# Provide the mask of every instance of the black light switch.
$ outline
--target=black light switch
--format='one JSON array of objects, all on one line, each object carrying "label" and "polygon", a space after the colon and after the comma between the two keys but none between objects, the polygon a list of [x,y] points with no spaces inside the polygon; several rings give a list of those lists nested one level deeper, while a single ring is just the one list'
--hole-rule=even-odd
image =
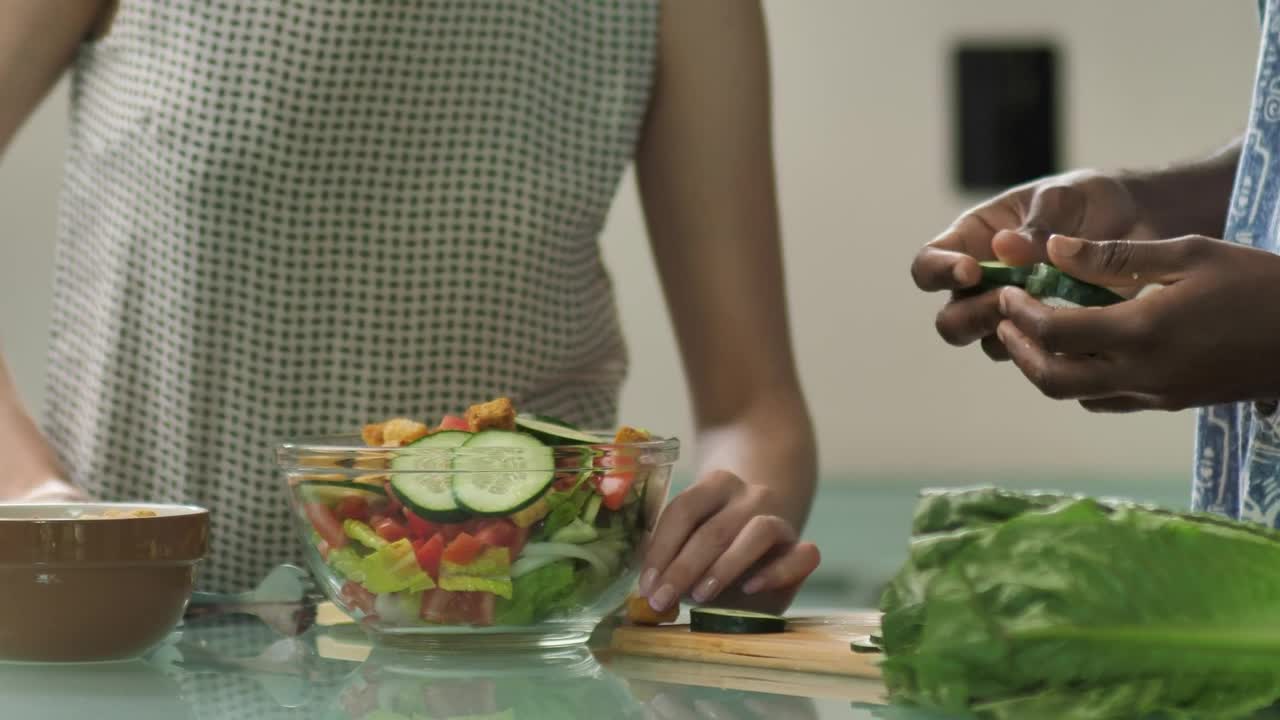
[{"label": "black light switch", "polygon": [[962,189],[987,191],[1001,189],[1057,171],[1059,163],[1057,49],[1047,44],[962,43],[953,52],[954,151],[957,179]]}]

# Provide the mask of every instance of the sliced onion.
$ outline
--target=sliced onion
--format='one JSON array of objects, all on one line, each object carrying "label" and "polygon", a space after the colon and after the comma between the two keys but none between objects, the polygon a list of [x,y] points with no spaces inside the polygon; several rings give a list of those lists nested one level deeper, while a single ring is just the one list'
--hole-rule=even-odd
[{"label": "sliced onion", "polygon": [[589,563],[595,571],[603,575],[608,575],[610,571],[608,562],[597,553],[584,546],[567,543],[545,542],[541,543],[531,543],[525,546],[520,559],[531,558],[550,558],[555,559],[567,557],[582,560]]}]

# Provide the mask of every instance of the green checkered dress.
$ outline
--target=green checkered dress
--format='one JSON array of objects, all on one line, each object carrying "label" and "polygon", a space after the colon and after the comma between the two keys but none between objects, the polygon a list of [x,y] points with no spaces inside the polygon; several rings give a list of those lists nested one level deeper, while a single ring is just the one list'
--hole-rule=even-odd
[{"label": "green checkered dress", "polygon": [[286,437],[354,430],[367,421],[395,415],[432,419],[502,393],[533,410],[601,426],[612,422],[627,361],[608,275],[601,262],[597,236],[634,147],[647,105],[656,51],[658,0],[271,0],[124,0],[106,37],[83,48],[74,67],[70,142],[57,253],[46,430],[73,478],[100,498],[195,502],[213,512],[213,546],[201,584],[218,590],[250,586],[274,564],[298,559],[281,482],[274,474],[272,443]]}]

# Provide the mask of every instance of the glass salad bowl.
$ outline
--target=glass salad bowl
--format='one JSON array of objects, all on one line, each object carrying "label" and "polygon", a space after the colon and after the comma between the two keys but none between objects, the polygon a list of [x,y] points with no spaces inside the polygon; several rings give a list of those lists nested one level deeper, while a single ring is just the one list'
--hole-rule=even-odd
[{"label": "glass salad bowl", "polygon": [[473,432],[439,430],[402,447],[375,447],[352,435],[287,442],[278,448],[277,462],[287,484],[295,527],[303,540],[306,562],[331,601],[363,626],[375,641],[388,646],[438,650],[567,646],[585,642],[596,625],[625,601],[637,578],[640,549],[665,502],[680,443],[676,439],[655,438],[632,442],[613,442],[614,435],[587,433],[530,420],[531,426]]}]

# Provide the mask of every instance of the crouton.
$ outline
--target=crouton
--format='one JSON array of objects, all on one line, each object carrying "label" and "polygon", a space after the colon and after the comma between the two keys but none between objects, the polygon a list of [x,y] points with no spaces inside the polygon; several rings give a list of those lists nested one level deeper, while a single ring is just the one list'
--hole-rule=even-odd
[{"label": "crouton", "polygon": [[637,625],[657,625],[674,622],[678,618],[680,610],[680,603],[674,603],[662,613],[654,612],[647,599],[636,595],[631,595],[627,600],[625,606],[626,619],[631,623]]},{"label": "crouton", "polygon": [[629,426],[623,426],[618,430],[614,440],[614,444],[625,444],[651,441],[652,437],[648,430],[634,428]]},{"label": "crouton", "polygon": [[365,444],[372,447],[382,447],[384,423],[366,424],[362,429],[361,437]]},{"label": "crouton", "polygon": [[488,429],[516,430],[516,412],[511,400],[505,397],[501,397],[489,402],[471,406],[465,413],[465,418],[472,432],[477,432]]},{"label": "crouton", "polygon": [[429,434],[429,429],[425,424],[406,418],[395,418],[384,423],[382,429],[382,447],[401,447],[417,440]]}]

